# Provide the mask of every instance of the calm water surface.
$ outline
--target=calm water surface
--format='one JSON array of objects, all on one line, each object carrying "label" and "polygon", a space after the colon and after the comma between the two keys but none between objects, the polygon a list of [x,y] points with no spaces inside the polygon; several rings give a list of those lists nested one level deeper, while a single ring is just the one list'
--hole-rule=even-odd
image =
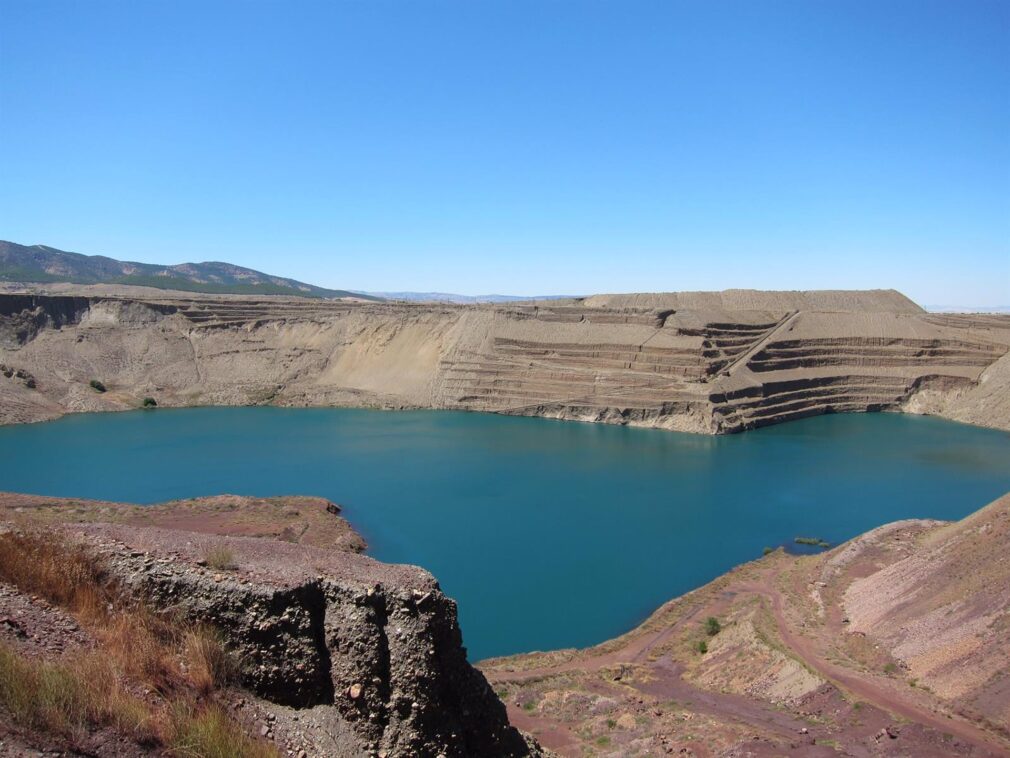
[{"label": "calm water surface", "polygon": [[338,501],[379,560],[416,563],[435,573],[447,593],[459,600],[462,629],[472,659],[521,651],[593,644],[628,630],[665,600],[698,586],[739,563],[760,555],[763,547],[791,543],[795,535],[819,536],[834,543],[886,522],[904,517],[960,518],[1010,489],[1010,434],[926,418],[887,414],[829,415],[723,438],[609,426],[451,412],[393,412],[335,409],[209,408],[69,416],[52,423],[0,428],[0,490],[151,503],[170,499],[225,493],[257,495],[312,494]]}]

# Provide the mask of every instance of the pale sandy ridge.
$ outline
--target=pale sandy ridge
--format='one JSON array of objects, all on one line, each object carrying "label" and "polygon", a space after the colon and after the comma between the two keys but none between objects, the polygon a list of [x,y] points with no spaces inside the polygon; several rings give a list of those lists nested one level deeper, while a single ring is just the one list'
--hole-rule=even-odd
[{"label": "pale sandy ridge", "polygon": [[[148,396],[161,406],[228,405],[346,406],[459,409],[645,426],[704,433],[733,432],[820,413],[886,410],[933,414],[1010,430],[1010,316],[929,314],[896,291],[767,292],[732,290],[724,292],[594,296],[583,299],[498,305],[363,303],[276,297],[144,296],[0,294],[0,423],[46,420],[70,412],[135,408]],[[109,391],[100,394],[88,385],[99,380]]]}]

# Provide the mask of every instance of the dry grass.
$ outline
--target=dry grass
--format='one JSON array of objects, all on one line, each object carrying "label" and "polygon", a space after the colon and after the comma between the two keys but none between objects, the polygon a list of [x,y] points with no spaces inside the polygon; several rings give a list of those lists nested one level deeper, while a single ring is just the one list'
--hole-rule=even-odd
[{"label": "dry grass", "polygon": [[90,726],[111,726],[141,743],[158,742],[157,720],[149,705],[124,688],[121,677],[108,658],[98,653],[89,653],[68,661],[50,662],[23,658],[5,643],[0,643],[0,703],[10,714],[14,722],[30,729],[57,735],[73,742],[77,742]]},{"label": "dry grass", "polygon": [[221,544],[215,544],[206,549],[203,557],[209,567],[217,570],[228,571],[236,569],[237,567],[233,551],[225,545]]},{"label": "dry grass", "polygon": [[273,747],[251,738],[240,729],[219,706],[213,706],[198,712],[182,705],[177,706],[173,714],[172,733],[170,744],[173,754],[180,756],[206,758],[276,758],[277,754]]},{"label": "dry grass", "polygon": [[[141,744],[163,745],[173,754],[190,758],[215,758],[277,756],[273,747],[249,737],[214,700],[217,691],[235,681],[238,668],[219,633],[210,627],[188,625],[163,616],[127,598],[114,583],[100,561],[83,546],[51,531],[26,529],[0,534],[0,580],[18,587],[22,592],[39,596],[72,612],[98,642],[96,650],[55,662],[26,659],[9,646],[0,643],[0,705],[19,726],[75,744],[92,728],[110,727]],[[139,692],[156,692],[159,696],[146,699]]]},{"label": "dry grass", "polygon": [[196,627],[186,632],[183,639],[184,656],[188,664],[188,676],[200,693],[206,694],[214,690],[234,683],[238,675],[238,663],[235,658],[227,649],[219,632],[211,627]]},{"label": "dry grass", "polygon": [[20,532],[6,532],[0,536],[0,579],[20,588],[23,592],[38,595],[90,621],[103,617],[114,594],[106,573],[98,561],[79,544],[63,539],[57,534],[28,529]]}]

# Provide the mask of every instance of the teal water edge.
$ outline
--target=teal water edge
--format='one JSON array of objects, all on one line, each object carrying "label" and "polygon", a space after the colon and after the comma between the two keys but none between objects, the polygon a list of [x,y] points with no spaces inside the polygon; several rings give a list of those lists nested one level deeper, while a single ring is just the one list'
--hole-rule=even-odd
[{"label": "teal water edge", "polygon": [[381,560],[419,564],[437,575],[445,591],[459,601],[461,627],[472,658],[597,643],[628,630],[664,601],[699,586],[739,563],[758,557],[765,546],[791,545],[795,535],[820,537],[834,543],[891,520],[914,517],[960,518],[1010,490],[1010,434],[926,418],[889,414],[828,415],[723,438],[600,425],[440,411],[396,412],[338,409],[265,408],[193,409],[74,415],[50,423],[0,428],[0,490],[148,503],[217,493],[319,495],[345,505],[345,515],[368,540],[371,555]]}]

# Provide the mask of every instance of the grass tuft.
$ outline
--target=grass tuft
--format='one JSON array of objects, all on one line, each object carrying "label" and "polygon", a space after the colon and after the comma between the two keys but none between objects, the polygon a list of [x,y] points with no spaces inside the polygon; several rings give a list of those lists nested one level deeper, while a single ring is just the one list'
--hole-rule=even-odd
[{"label": "grass tuft", "polygon": [[172,734],[170,746],[174,754],[181,756],[192,756],[202,758],[276,758],[277,754],[272,747],[249,737],[240,728],[221,708],[215,705],[199,710],[190,705],[178,705],[172,713]]},{"label": "grass tuft", "polygon": [[209,567],[218,570],[226,571],[233,570],[237,567],[233,551],[225,545],[221,544],[216,544],[207,548],[204,554],[204,559]]},{"label": "grass tuft", "polygon": [[219,632],[211,627],[196,627],[185,634],[183,642],[184,656],[188,665],[188,677],[200,693],[205,694],[234,683],[237,679],[239,670],[238,661],[227,649]]}]

